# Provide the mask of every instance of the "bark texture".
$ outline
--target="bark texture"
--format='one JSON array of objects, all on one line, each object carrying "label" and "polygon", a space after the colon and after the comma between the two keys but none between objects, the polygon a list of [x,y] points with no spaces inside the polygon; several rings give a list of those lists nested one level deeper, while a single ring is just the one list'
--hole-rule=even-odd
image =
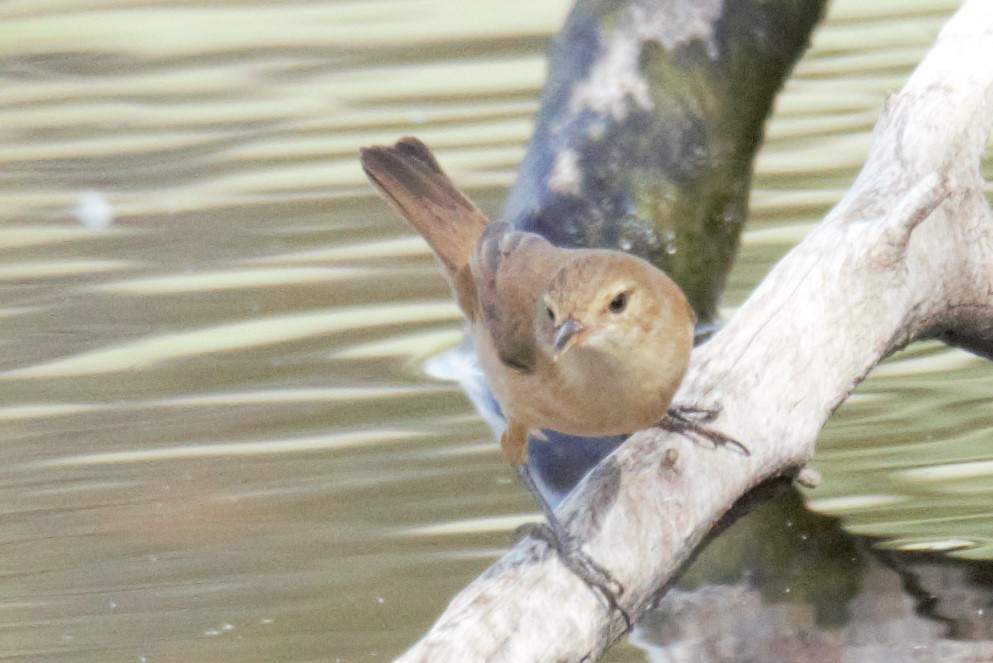
[{"label": "bark texture", "polygon": [[712,324],[746,219],[754,157],[761,142],[765,121],[777,93],[806,46],[811,32],[821,15],[827,0],[577,0],[562,30],[554,37],[548,54],[549,72],[528,150],[506,203],[504,217],[523,229],[538,232],[560,246],[613,248],[640,255],[665,271],[682,287],[702,323]]},{"label": "bark texture", "polygon": [[[880,360],[915,339],[941,338],[988,356],[993,346],[993,218],[983,192],[979,167],[993,117],[993,2],[966,0],[900,93],[887,99],[866,164],[849,192],[810,235],[778,263],[726,327],[697,351],[675,404],[722,408],[714,426],[748,445],[750,457],[652,430],[636,433],[588,475],[557,510],[561,519],[592,556],[625,585],[621,606],[636,619],[669,585],[711,529],[740,497],[762,481],[800,469],[813,454],[816,438],[826,419]],[[625,623],[539,540],[526,539],[456,596],[428,634],[400,659],[404,661],[574,661],[594,659],[625,631]]]}]

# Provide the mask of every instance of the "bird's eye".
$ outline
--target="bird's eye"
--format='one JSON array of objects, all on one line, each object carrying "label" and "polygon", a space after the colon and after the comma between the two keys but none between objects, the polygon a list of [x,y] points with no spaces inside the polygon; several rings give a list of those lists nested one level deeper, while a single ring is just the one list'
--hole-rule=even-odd
[{"label": "bird's eye", "polygon": [[624,311],[627,305],[629,297],[628,292],[622,292],[615,296],[610,302],[607,309],[612,313],[620,313]]},{"label": "bird's eye", "polygon": [[554,312],[550,306],[546,307],[546,309],[547,314],[549,319],[554,322],[555,318],[555,316]]}]

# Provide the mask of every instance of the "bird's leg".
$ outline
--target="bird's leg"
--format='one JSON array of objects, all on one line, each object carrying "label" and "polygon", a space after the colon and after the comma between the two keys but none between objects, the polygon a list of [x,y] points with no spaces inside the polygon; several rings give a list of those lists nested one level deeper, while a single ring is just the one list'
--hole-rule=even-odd
[{"label": "bird's leg", "polygon": [[527,523],[516,530],[517,535],[532,536],[543,541],[558,553],[563,564],[593,589],[597,590],[604,598],[610,610],[618,610],[626,622],[627,630],[632,626],[629,615],[618,603],[618,597],[623,594],[624,588],[611,574],[582,551],[580,543],[565,530],[556,516],[553,509],[539,489],[526,463],[521,463],[515,467],[522,481],[539,505],[547,523]]},{"label": "bird's leg", "polygon": [[689,406],[680,406],[671,408],[657,425],[662,429],[689,437],[694,434],[709,440],[716,446],[725,446],[730,447],[745,455],[750,455],[748,448],[740,442],[715,429],[705,425],[714,420],[719,412],[719,409],[708,409]]},{"label": "bird's leg", "polygon": [[603,596],[609,608],[621,612],[630,630],[631,623],[628,615],[618,604],[617,599],[623,592],[623,587],[616,579],[581,550],[581,546],[562,526],[551,507],[538,487],[527,464],[529,428],[513,418],[508,418],[501,440],[501,448],[506,458],[515,469],[526,487],[540,507],[547,523],[533,523],[517,528],[517,534],[523,536],[532,535],[541,540],[558,553],[561,560],[571,571]]}]

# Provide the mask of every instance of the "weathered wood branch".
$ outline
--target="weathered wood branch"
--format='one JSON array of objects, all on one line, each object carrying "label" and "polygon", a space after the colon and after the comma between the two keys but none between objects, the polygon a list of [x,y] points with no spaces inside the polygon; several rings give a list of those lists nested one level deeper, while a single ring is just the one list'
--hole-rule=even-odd
[{"label": "weathered wood branch", "polygon": [[[983,193],[979,166],[993,118],[993,5],[984,0],[968,0],[944,28],[936,43],[900,93],[889,98],[878,123],[868,160],[849,192],[810,235],[778,263],[723,331],[696,351],[691,369],[676,400],[680,404],[723,408],[714,426],[747,444],[749,457],[651,430],[635,434],[588,476],[559,508],[560,519],[585,543],[585,550],[624,583],[623,608],[635,618],[668,586],[702,540],[731,505],[757,483],[801,468],[813,454],[816,438],[826,419],[880,360],[913,340],[940,337],[988,355],[993,345],[993,218]],[[541,542],[528,538],[457,595],[430,632],[401,659],[407,661],[569,661],[595,658],[625,630],[621,615],[614,613]]]}]

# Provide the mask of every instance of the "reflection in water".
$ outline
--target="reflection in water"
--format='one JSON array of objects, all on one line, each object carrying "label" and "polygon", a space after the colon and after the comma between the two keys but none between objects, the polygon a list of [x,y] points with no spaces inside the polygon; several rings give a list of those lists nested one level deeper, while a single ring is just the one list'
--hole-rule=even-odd
[{"label": "reflection in water", "polygon": [[[0,131],[4,160],[0,194],[0,422],[3,426],[0,501],[4,655],[26,661],[176,661],[389,660],[424,631],[453,593],[507,548],[514,524],[535,516],[488,432],[458,389],[425,376],[422,361],[459,337],[457,313],[427,249],[365,188],[356,148],[414,132],[439,149],[454,178],[492,214],[522,155],[542,77],[545,36],[562,21],[568,2],[474,2],[469,12],[453,0],[182,4],[136,0],[108,3],[54,0],[2,4]],[[953,656],[989,636],[988,568],[978,564],[941,565],[868,549],[844,532],[882,537],[889,548],[954,548],[956,557],[991,558],[991,443],[985,411],[993,380],[985,361],[924,343],[877,371],[830,421],[815,458],[824,484],[805,495],[816,510],[839,516],[845,529],[799,510],[794,497],[748,516],[713,544],[686,577],[682,592],[665,599],[671,610],[660,633],[649,623],[638,640],[670,643],[672,656],[693,640],[688,605],[730,593],[753,607],[715,615],[755,614],[749,636],[800,661],[800,635],[873,658],[871,646],[918,643]],[[884,93],[898,86],[957,2],[837,2],[779,102],[759,164],[750,225],[724,301],[730,313],[779,256],[843,193],[859,167]],[[72,214],[90,189],[105,198],[114,215],[109,228],[87,228]],[[737,626],[714,618],[741,653],[750,650]],[[620,645],[607,659],[644,661],[644,652]]]},{"label": "reflection in water", "polygon": [[971,661],[989,660],[993,654],[993,569],[986,563],[884,551],[843,531],[838,521],[808,512],[796,491],[789,490],[775,501],[759,507],[718,539],[683,579],[682,587],[667,594],[637,629],[632,638],[648,652],[649,661],[668,662],[695,661]]}]

